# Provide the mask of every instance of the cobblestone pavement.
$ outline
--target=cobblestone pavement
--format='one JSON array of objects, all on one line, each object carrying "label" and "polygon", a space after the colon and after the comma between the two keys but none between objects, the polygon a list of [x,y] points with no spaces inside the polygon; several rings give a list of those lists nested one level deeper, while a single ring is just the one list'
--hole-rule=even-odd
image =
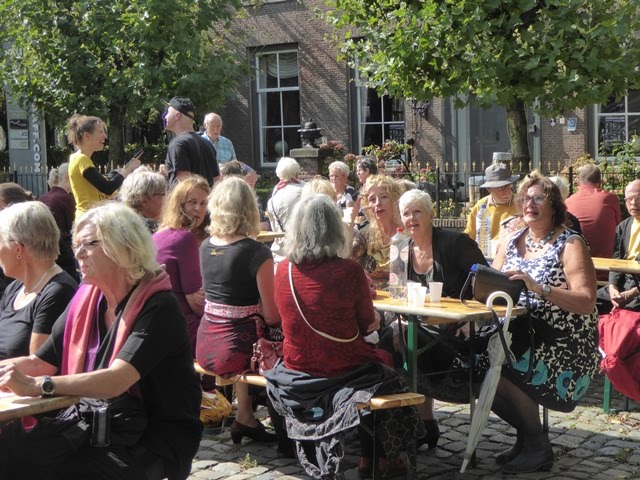
[{"label": "cobblestone pavement", "polygon": [[[610,415],[604,414],[602,408],[602,376],[599,377],[579,406],[571,413],[549,412],[550,436],[554,449],[556,461],[551,471],[517,475],[501,474],[492,457],[497,453],[509,447],[515,440],[515,431],[498,418],[492,415],[477,448],[477,467],[468,469],[464,475],[459,473],[465,447],[469,423],[469,406],[436,402],[435,410],[442,434],[437,450],[428,450],[425,445],[419,450],[417,459],[419,479],[456,480],[481,480],[509,478],[532,480],[552,479],[557,480],[571,479],[580,480],[640,479],[640,405],[631,401],[629,411],[618,411]],[[248,479],[269,480],[275,478],[279,480],[308,479],[295,459],[277,459],[275,444],[268,445],[255,443],[245,439],[240,447],[232,444],[228,431],[205,430],[198,454],[194,460],[190,479],[226,480],[241,480]],[[344,473],[347,480],[357,480],[356,464],[358,457],[357,444],[346,444],[346,458],[350,468]],[[621,409],[624,404],[621,394],[615,394],[611,408]]]}]

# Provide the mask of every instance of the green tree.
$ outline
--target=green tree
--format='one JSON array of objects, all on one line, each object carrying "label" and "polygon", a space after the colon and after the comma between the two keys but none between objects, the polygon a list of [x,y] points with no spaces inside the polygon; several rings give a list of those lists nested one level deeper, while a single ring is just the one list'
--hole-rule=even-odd
[{"label": "green tree", "polygon": [[189,96],[202,111],[220,105],[244,67],[242,63],[243,55],[230,35],[232,22],[239,12],[241,0],[83,0],[0,0],[0,39],[6,47],[0,54],[0,76],[15,97],[44,110],[47,118],[59,124],[75,112],[100,116],[109,120],[110,163],[121,163],[124,155],[123,140],[124,124],[138,124],[154,120],[163,108],[162,101],[176,95]]},{"label": "green tree", "polygon": [[546,116],[553,116],[564,111],[606,101],[609,97],[623,95],[629,88],[639,85],[640,45],[640,2],[636,0],[403,0],[328,0],[329,10],[325,17],[335,26],[343,52],[353,59],[357,57],[361,73],[371,84],[392,95],[425,100],[435,97],[456,97],[458,108],[474,98],[482,106],[499,105],[505,107],[513,158],[528,166],[529,158],[525,105]]}]

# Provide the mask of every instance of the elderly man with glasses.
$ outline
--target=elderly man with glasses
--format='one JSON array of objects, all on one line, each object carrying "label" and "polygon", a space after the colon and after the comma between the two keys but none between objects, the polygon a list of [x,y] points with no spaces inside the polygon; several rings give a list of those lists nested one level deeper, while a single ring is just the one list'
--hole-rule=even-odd
[{"label": "elderly man with glasses", "polygon": [[[616,228],[614,243],[613,258],[633,260],[640,260],[640,180],[634,180],[625,187],[625,204],[629,213],[630,217],[622,221]],[[613,307],[640,311],[640,285],[638,279],[633,275],[615,272],[609,272],[609,285],[600,289],[598,293],[598,307],[601,313],[608,311]]]}]

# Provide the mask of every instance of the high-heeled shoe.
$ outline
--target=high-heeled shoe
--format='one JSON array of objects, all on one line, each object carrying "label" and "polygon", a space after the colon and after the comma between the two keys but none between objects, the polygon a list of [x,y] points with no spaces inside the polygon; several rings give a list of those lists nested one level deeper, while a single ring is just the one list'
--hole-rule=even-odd
[{"label": "high-heeled shoe", "polygon": [[258,442],[274,442],[278,439],[275,434],[266,432],[263,424],[258,421],[256,427],[249,427],[240,423],[235,419],[230,428],[231,438],[234,444],[240,444],[244,436]]},{"label": "high-heeled shoe", "polygon": [[425,433],[424,437],[416,439],[416,449],[426,443],[429,449],[433,449],[437,447],[438,442],[440,435],[440,433],[437,421],[434,419],[429,420],[423,420],[424,427]]}]

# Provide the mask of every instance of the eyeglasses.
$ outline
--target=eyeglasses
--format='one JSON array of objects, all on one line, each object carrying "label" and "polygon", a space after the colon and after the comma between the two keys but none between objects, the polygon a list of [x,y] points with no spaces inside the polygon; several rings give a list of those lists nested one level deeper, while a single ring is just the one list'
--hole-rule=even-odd
[{"label": "eyeglasses", "polygon": [[539,195],[529,196],[522,196],[519,201],[522,206],[528,205],[530,201],[532,201],[537,205],[542,205],[547,197],[547,194],[537,194]]},{"label": "eyeglasses", "polygon": [[162,196],[162,197],[166,196],[166,193],[164,192],[160,193],[155,193],[151,196]]},{"label": "eyeglasses", "polygon": [[73,251],[77,253],[79,250],[83,248],[88,249],[92,248],[98,245],[101,241],[97,239],[96,240],[86,241],[72,244]]},{"label": "eyeglasses", "polygon": [[625,201],[629,203],[637,202],[640,201],[640,195],[628,195],[630,196],[625,196]]}]

